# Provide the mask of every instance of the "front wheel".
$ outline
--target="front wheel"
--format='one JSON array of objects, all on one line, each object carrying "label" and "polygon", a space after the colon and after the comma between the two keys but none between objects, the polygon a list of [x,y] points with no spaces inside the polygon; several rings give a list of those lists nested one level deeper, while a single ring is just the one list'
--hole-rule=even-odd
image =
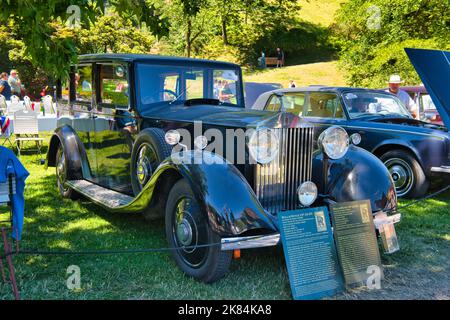
[{"label": "front wheel", "polygon": [[394,150],[386,153],[381,156],[381,159],[388,169],[394,182],[397,194],[398,197],[413,198],[421,197],[425,195],[429,186],[429,182],[422,168],[413,155],[406,151]]},{"label": "front wheel", "polygon": [[66,182],[68,179],[70,173],[68,167],[68,162],[62,146],[60,145],[57,151],[56,158],[56,171],[57,185],[61,196],[68,199],[75,200],[79,198],[79,195],[72,189],[66,186]]},{"label": "front wheel", "polygon": [[[221,237],[214,233],[194,196],[192,191],[186,180],[182,179],[175,184],[169,194],[166,209],[165,227],[167,240],[170,247],[173,248],[188,247],[184,249],[172,250],[172,254],[176,262],[183,272],[196,279],[207,283],[211,283],[216,281],[223,277],[227,272],[231,263],[232,255],[232,251],[221,251],[220,244]],[[211,243],[211,246],[195,248],[197,246],[207,245]]]}]

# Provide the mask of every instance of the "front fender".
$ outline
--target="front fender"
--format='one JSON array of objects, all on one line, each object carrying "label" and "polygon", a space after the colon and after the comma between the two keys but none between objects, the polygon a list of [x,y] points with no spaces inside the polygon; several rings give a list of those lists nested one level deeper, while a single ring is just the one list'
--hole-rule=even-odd
[{"label": "front fender", "polygon": [[73,128],[67,125],[65,125],[57,128],[50,139],[49,148],[47,154],[46,167],[52,167],[56,166],[56,154],[59,146],[63,146],[64,153],[68,161],[68,172],[71,174],[70,179],[82,179],[89,176],[90,172],[85,150],[83,144],[79,139]]},{"label": "front fender", "polygon": [[411,151],[419,161],[421,164],[422,162],[422,158],[420,153],[414,145],[410,142],[406,140],[394,139],[387,139],[389,140],[384,140],[377,145],[377,146],[372,149],[372,153],[381,156],[381,154],[379,154],[379,151],[387,147],[392,146],[398,146],[402,147]]},{"label": "front fender", "polygon": [[345,156],[338,160],[329,160],[329,165],[327,175],[327,186],[325,191],[323,184],[323,153],[318,153],[314,155],[313,170],[313,181],[318,185],[320,192],[324,195],[329,196],[332,201],[340,202],[366,200],[370,200],[373,212],[384,211],[395,211],[397,207],[397,198],[394,184],[388,170],[380,160],[368,151],[352,145]]},{"label": "front fender", "polygon": [[164,181],[167,172],[174,172],[188,181],[198,202],[207,216],[212,229],[221,236],[236,236],[252,230],[262,230],[266,232],[278,231],[269,214],[262,207],[248,182],[235,166],[231,164],[218,155],[208,152],[187,151],[178,154],[174,154],[160,164],[143,190],[128,206],[120,208],[115,211],[128,212],[142,211],[151,203],[157,186]]},{"label": "front fender", "polygon": [[218,155],[208,152],[199,152],[191,151],[176,155],[167,160],[190,184],[198,201],[202,206],[208,216],[210,224],[214,231],[222,235],[233,236],[242,234],[251,230],[262,229],[269,231],[275,231],[277,230],[268,214],[261,205],[251,187],[248,183],[246,179],[236,167],[228,162]]}]

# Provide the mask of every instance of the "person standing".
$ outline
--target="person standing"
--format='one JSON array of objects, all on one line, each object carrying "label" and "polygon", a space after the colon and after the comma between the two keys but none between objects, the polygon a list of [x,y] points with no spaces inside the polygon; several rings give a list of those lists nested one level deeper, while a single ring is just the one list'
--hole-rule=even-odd
[{"label": "person standing", "polygon": [[296,84],[294,80],[290,80],[289,87],[290,88],[296,88]]},{"label": "person standing", "polygon": [[279,48],[277,48],[277,68],[285,66],[284,65],[284,52]]},{"label": "person standing", "polygon": [[397,96],[404,105],[407,108],[414,118],[418,119],[419,117],[419,111],[417,105],[409,95],[408,93],[400,89],[400,84],[403,83],[400,76],[398,75],[391,75],[389,80],[388,83],[389,87],[386,91],[391,93]]},{"label": "person standing", "polygon": [[11,92],[13,95],[17,95],[20,99],[21,96],[21,92],[22,88],[21,80],[19,79],[18,72],[15,70],[11,70],[9,80],[8,78],[8,82],[11,88]]},{"label": "person standing", "polygon": [[6,72],[2,72],[0,76],[0,94],[4,96],[6,100],[10,100],[12,94],[11,92],[11,88],[8,82],[8,75]]}]

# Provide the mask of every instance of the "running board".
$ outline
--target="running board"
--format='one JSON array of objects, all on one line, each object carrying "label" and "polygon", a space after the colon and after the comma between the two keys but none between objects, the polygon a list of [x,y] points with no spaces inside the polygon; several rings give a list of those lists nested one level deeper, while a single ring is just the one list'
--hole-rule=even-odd
[{"label": "running board", "polygon": [[89,199],[94,202],[108,209],[114,210],[119,208],[124,207],[132,203],[135,198],[97,185],[88,181],[84,180],[74,180],[70,181],[66,181],[66,185]]}]

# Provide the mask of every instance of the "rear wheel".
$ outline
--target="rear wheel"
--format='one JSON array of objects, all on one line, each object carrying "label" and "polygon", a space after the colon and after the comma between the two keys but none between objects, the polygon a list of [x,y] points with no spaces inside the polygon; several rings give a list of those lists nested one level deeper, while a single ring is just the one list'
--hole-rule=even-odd
[{"label": "rear wheel", "polygon": [[429,182],[422,168],[414,156],[407,151],[394,150],[386,153],[381,156],[381,159],[388,169],[394,182],[396,188],[397,196],[400,197],[415,198],[424,196],[428,190]]},{"label": "rear wheel", "polygon": [[142,131],[136,139],[132,153],[131,173],[133,193],[137,196],[142,191],[161,162],[171,155],[171,147],[165,142],[163,129],[151,128]]},{"label": "rear wheel", "polygon": [[66,185],[66,181],[67,181],[70,174],[68,167],[68,162],[62,146],[60,145],[58,148],[56,156],[56,170],[57,184],[59,192],[62,197],[74,200],[78,199],[79,195],[72,189]]},{"label": "rear wheel", "polygon": [[176,262],[183,272],[196,279],[207,283],[211,283],[217,281],[225,275],[229,269],[232,257],[232,251],[221,251],[220,245],[214,245],[207,247],[194,248],[199,245],[219,244],[221,240],[220,236],[214,233],[194,196],[192,191],[186,180],[182,179],[177,182],[170,192],[167,203],[165,224],[167,241],[171,248],[190,247],[185,249],[172,250],[172,254]]}]

